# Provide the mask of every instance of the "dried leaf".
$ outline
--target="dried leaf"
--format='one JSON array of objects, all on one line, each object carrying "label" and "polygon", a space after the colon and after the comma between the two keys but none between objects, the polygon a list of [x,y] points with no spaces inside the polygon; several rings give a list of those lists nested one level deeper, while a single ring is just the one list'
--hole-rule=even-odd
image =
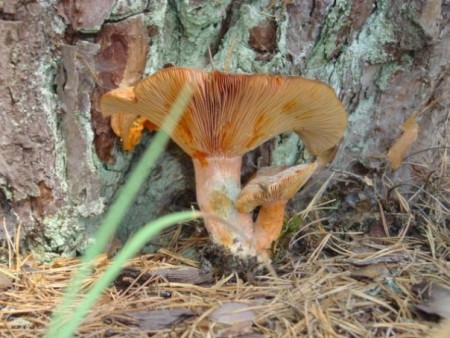
[{"label": "dried leaf", "polygon": [[246,324],[246,326],[251,326],[253,321],[255,317],[255,313],[251,310],[247,309],[251,306],[248,304],[237,302],[231,302],[229,303],[223,303],[209,315],[209,319],[214,322],[219,323],[232,325],[241,324]]},{"label": "dried leaf", "polygon": [[399,167],[406,153],[412,144],[417,138],[419,129],[419,127],[416,121],[416,112],[410,117],[408,118],[402,126],[403,134],[398,138],[390,149],[387,156],[390,163],[391,169],[395,170]]},{"label": "dried leaf", "polygon": [[367,176],[365,176],[363,177],[364,183],[368,186],[372,187],[374,186],[373,181],[372,179]]},{"label": "dried leaf", "polygon": [[351,264],[358,266],[364,266],[373,264],[384,263],[395,263],[407,260],[410,257],[405,253],[400,253],[395,254],[395,253],[390,254],[378,255],[371,255],[367,257],[362,257],[365,255],[353,255],[350,259],[346,260]]},{"label": "dried leaf", "polygon": [[352,270],[351,276],[358,279],[361,278],[365,278],[373,280],[377,279],[377,278],[389,276],[389,271],[383,263],[377,263],[379,264],[374,264],[358,268],[353,271]]},{"label": "dried leaf", "polygon": [[0,291],[3,290],[5,290],[11,287],[12,285],[12,280],[6,275],[0,272]]},{"label": "dried leaf", "polygon": [[368,234],[370,237],[374,239],[379,238],[384,238],[386,237],[386,233],[384,229],[384,227],[382,221],[374,221],[373,223],[369,225]]},{"label": "dried leaf", "polygon": [[437,315],[443,318],[450,318],[450,287],[437,283],[432,282],[428,283],[422,283],[414,287],[415,291],[420,295],[422,299],[422,303],[416,305],[416,308],[426,313],[431,314]]},{"label": "dried leaf", "polygon": [[206,272],[200,269],[190,267],[180,269],[164,268],[155,270],[141,275],[141,271],[137,269],[124,269],[123,271],[116,280],[116,286],[120,288],[125,288],[129,286],[129,280],[139,278],[139,280],[132,282],[136,285],[141,285],[151,278],[154,279],[159,277],[167,279],[170,282],[190,284],[198,285],[201,284],[208,284],[214,282],[213,274],[210,272]]},{"label": "dried leaf", "polygon": [[353,265],[358,266],[365,266],[372,265],[380,263],[395,263],[407,260],[410,258],[407,253],[400,249],[392,249],[388,246],[380,247],[378,250],[372,247],[365,244],[358,238],[354,238],[353,244],[350,248],[352,255],[348,257],[345,261]]},{"label": "dried leaf", "polygon": [[224,324],[214,324],[214,333],[215,337],[220,338],[238,337],[243,338],[262,338],[268,336],[257,335],[253,334],[253,330],[251,325],[246,322],[240,322],[232,325]]},{"label": "dried leaf", "polygon": [[126,325],[133,325],[137,326],[144,331],[154,331],[161,330],[179,323],[192,316],[196,315],[195,311],[185,308],[179,308],[175,309],[168,309],[134,312],[126,312],[109,316],[105,319],[119,322]]},{"label": "dried leaf", "polygon": [[176,269],[159,269],[151,272],[152,275],[157,275],[161,276],[165,278],[171,282],[183,283],[198,284],[212,283],[214,280],[212,272],[207,272],[200,269],[189,267],[190,268]]},{"label": "dried leaf", "polygon": [[395,190],[395,195],[394,195],[397,200],[402,208],[404,212],[410,213],[410,207],[408,202],[404,196],[396,189]]}]

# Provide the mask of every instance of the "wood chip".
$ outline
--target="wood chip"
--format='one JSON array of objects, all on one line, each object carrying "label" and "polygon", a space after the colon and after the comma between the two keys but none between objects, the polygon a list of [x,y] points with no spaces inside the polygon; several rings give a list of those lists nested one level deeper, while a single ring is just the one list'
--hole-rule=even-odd
[{"label": "wood chip", "polygon": [[144,331],[155,331],[164,329],[180,323],[186,319],[195,315],[195,312],[186,308],[178,308],[174,309],[167,309],[144,311],[119,313],[105,317],[105,321],[113,321],[121,323],[125,325],[133,325]]},{"label": "wood chip", "polygon": [[213,276],[212,272],[206,272],[202,270],[195,268],[172,269],[168,268],[169,269],[160,269],[151,272],[152,275],[159,276],[166,278],[169,282],[185,283],[189,283],[197,285],[200,284],[210,283],[214,282]]},{"label": "wood chip", "polygon": [[352,277],[357,279],[364,278],[372,280],[389,276],[389,269],[387,269],[384,263],[377,263],[379,264],[374,264],[358,268],[353,271],[352,271],[351,275]]},{"label": "wood chip", "polygon": [[416,305],[416,308],[428,314],[437,315],[443,318],[450,318],[450,286],[448,286],[433,282],[428,283],[422,283],[415,286],[414,289],[421,299],[422,297],[422,303]]},{"label": "wood chip", "polygon": [[131,268],[125,269],[118,277],[115,284],[119,287],[126,287],[130,284],[129,281],[138,278],[138,281],[135,281],[135,285],[141,285],[150,279],[154,279],[159,277],[168,280],[169,282],[199,285],[202,284],[210,284],[214,282],[214,280],[212,272],[206,272],[200,269],[189,267],[180,269],[164,268],[158,269],[141,275],[141,270]]},{"label": "wood chip", "polygon": [[13,286],[11,285],[13,284],[11,279],[6,275],[5,274],[0,272],[0,290],[4,290],[8,289]]},{"label": "wood chip", "polygon": [[231,302],[229,303],[223,303],[209,315],[209,319],[214,322],[219,323],[233,325],[240,324],[244,323],[247,326],[251,326],[253,321],[255,317],[255,313],[251,310],[247,309],[251,306],[245,303],[235,302]]}]

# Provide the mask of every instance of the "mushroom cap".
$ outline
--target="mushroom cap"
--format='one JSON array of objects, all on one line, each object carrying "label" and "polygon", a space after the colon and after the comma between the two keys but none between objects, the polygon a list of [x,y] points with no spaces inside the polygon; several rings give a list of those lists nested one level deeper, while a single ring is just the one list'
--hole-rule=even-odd
[{"label": "mushroom cap", "polygon": [[122,144],[123,149],[127,151],[131,150],[141,141],[142,133],[143,129],[145,128],[150,131],[156,130],[158,128],[145,118],[138,116],[134,114],[122,113],[115,113],[111,118],[111,122],[110,124],[115,134],[121,138]]},{"label": "mushroom cap", "polygon": [[107,116],[121,112],[143,117],[160,128],[168,116],[172,106],[185,84],[189,83],[194,89],[193,95],[171,137],[186,153],[195,158],[203,158],[213,156],[240,156],[264,142],[283,132],[294,131],[299,134],[310,153],[319,155],[336,145],[342,137],[347,124],[347,113],[331,87],[324,83],[295,76],[284,76],[261,74],[230,74],[217,71],[209,72],[193,69],[173,67],[161,70],[142,80],[135,87],[120,88],[110,91],[101,98],[101,111]]},{"label": "mushroom cap", "polygon": [[318,166],[320,162],[316,161],[310,164],[301,164],[290,167],[263,167],[259,169],[254,177],[250,179],[248,183],[244,186],[239,195],[236,202],[237,209],[241,212],[250,212],[259,206],[276,202],[286,202],[295,195],[298,190],[302,187],[311,176]]}]

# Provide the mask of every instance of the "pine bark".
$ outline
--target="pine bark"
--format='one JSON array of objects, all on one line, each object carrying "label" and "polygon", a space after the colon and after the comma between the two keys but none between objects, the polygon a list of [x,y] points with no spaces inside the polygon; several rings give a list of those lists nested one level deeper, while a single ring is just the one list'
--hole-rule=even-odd
[{"label": "pine bark", "polygon": [[[121,85],[129,85],[169,63],[179,66],[211,68],[207,51],[210,46],[214,68],[228,71],[300,75],[325,81],[333,86],[350,114],[349,127],[333,166],[345,171],[370,170],[385,171],[387,150],[401,133],[400,125],[414,112],[430,107],[418,115],[419,137],[410,150],[408,163],[390,176],[395,181],[418,182],[442,165],[449,139],[450,47],[450,2],[442,0],[380,1],[334,1],[328,0],[246,1],[166,0],[147,1],[105,0],[76,0],[25,2],[5,0],[0,3],[0,70],[0,223],[0,237],[14,236],[19,225],[25,230],[27,242],[40,252],[72,254],[83,250],[103,213],[151,136],[133,153],[123,153],[109,126],[98,110],[98,98],[106,91]],[[187,207],[194,202],[194,178],[190,161],[175,145],[171,145],[153,170],[124,223],[121,232],[123,238],[141,224],[169,211]],[[244,174],[248,173],[253,163],[292,164],[306,155],[296,135],[281,136],[245,158]],[[427,168],[413,163],[428,163]]]}]

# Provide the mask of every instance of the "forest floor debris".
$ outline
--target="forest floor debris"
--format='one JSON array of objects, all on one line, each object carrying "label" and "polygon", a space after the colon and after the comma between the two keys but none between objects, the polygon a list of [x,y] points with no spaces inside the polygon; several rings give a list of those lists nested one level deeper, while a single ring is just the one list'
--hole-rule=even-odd
[{"label": "forest floor debris", "polygon": [[[182,229],[196,228],[199,224],[181,225],[166,231],[174,236],[171,244],[155,253],[137,256],[129,262],[114,284],[110,286],[92,309],[77,333],[81,337],[230,337],[426,337],[444,337],[435,332],[450,313],[450,225],[449,178],[443,175],[438,179],[427,175],[427,183],[407,191],[381,176],[378,180],[370,175],[335,173],[331,184],[321,196],[317,196],[315,205],[306,209],[309,213],[298,213],[287,222],[286,233],[275,248],[274,271],[247,276],[247,283],[236,275],[221,276],[219,271],[204,271],[204,265],[191,255],[193,247],[200,250],[209,244],[206,234]],[[60,258],[48,265],[39,264],[26,252],[17,253],[17,243],[4,241],[1,251],[0,276],[0,337],[40,337],[44,333],[52,311],[80,260],[73,258]],[[111,259],[105,254],[96,258],[94,275],[84,284],[87,289],[102,273]]]}]

